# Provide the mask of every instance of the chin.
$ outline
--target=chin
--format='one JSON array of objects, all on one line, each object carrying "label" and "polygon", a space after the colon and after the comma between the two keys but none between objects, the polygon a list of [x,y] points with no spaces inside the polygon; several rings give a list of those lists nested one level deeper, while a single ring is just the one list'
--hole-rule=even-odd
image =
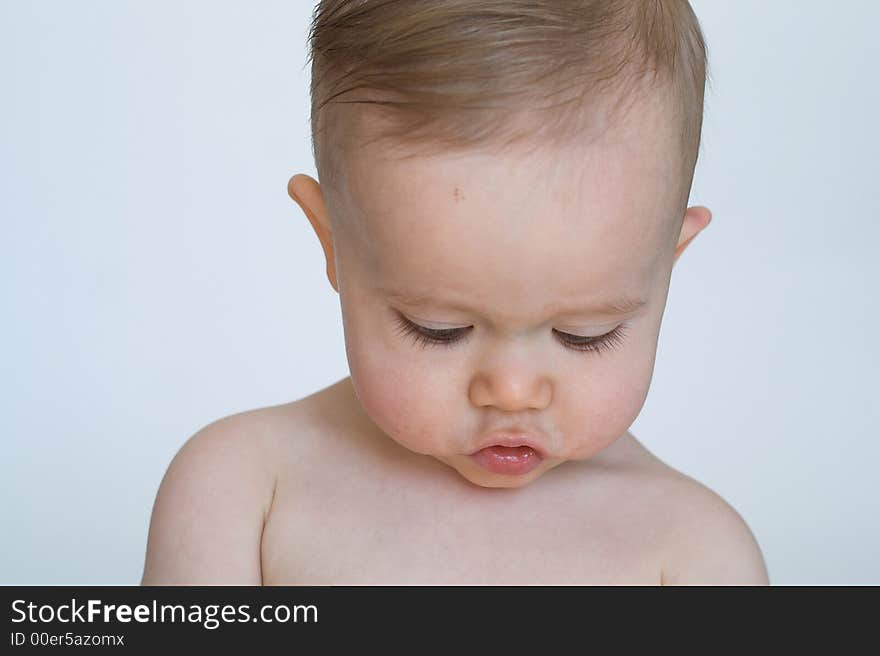
[{"label": "chin", "polygon": [[534,480],[534,477],[527,479],[524,477],[515,477],[515,480],[493,480],[489,481],[477,480],[462,474],[462,476],[475,485],[484,488],[505,489],[509,489],[525,487]]},{"label": "chin", "polygon": [[451,463],[444,460],[445,463],[457,471],[460,476],[474,485],[484,488],[521,488],[526,486],[533,482],[548,470],[540,466],[528,474],[517,476],[512,476],[497,474],[480,469],[476,467],[458,467]]}]

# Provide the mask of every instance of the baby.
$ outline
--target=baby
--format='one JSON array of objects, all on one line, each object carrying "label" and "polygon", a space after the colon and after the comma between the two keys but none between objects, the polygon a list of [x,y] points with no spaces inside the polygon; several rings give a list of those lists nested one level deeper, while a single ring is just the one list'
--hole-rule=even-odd
[{"label": "baby", "polygon": [[716,493],[658,459],[628,431],[647,398],[673,263],[712,217],[707,208],[687,205],[700,142],[707,55],[698,22],[686,0],[322,0],[311,28],[313,147],[320,183],[305,174],[292,176],[288,191],[311,223],[322,246],[330,285],[339,295],[350,376],[303,399],[224,417],[200,430],[181,447],[162,480],[153,509],[142,584],[768,584],[760,547],[740,515]]}]

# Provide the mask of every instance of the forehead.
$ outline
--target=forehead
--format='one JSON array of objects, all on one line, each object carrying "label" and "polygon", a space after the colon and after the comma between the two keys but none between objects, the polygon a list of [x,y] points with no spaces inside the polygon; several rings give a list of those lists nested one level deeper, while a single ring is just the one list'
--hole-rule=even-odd
[{"label": "forehead", "polygon": [[380,150],[364,150],[346,162],[348,185],[345,212],[352,213],[362,235],[360,253],[369,267],[375,287],[399,289],[490,306],[501,297],[536,301],[535,311],[544,304],[580,300],[609,300],[614,295],[646,295],[672,242],[669,234],[677,206],[678,162],[673,122],[655,110],[630,114],[625,122],[601,137],[565,146],[499,154],[477,151],[450,153],[407,159],[383,156]]}]

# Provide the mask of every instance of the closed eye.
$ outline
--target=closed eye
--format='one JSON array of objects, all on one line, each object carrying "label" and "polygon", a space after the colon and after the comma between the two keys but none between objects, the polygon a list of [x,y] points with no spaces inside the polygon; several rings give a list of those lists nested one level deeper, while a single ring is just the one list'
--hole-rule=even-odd
[{"label": "closed eye", "polygon": [[[433,329],[422,326],[411,321],[402,315],[398,314],[397,321],[398,333],[412,338],[415,345],[423,347],[435,345],[451,347],[460,342],[473,330],[473,326],[450,329]],[[626,329],[625,324],[620,324],[614,329],[605,334],[597,336],[584,336],[569,334],[553,328],[553,332],[565,347],[577,351],[598,353],[622,345]]]},{"label": "closed eye", "polygon": [[604,335],[594,336],[583,336],[573,335],[553,329],[553,331],[567,347],[580,351],[587,351],[597,353],[619,346],[623,344],[623,337],[626,331],[624,324],[620,324],[615,328]]},{"label": "closed eye", "polygon": [[423,347],[430,345],[440,345],[451,346],[462,339],[465,334],[472,330],[472,326],[462,328],[448,329],[433,329],[422,326],[411,321],[402,315],[398,315],[398,321],[399,333],[403,335],[412,337],[415,344]]}]

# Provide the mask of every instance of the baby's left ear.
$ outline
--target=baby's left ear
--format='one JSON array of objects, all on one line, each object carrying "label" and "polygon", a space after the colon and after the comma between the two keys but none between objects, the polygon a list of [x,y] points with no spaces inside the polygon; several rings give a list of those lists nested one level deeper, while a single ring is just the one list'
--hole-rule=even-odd
[{"label": "baby's left ear", "polygon": [[687,208],[682,225],[674,258],[675,262],[681,254],[697,234],[705,228],[710,223],[712,216],[711,212],[707,207],[701,206],[694,206]]}]

